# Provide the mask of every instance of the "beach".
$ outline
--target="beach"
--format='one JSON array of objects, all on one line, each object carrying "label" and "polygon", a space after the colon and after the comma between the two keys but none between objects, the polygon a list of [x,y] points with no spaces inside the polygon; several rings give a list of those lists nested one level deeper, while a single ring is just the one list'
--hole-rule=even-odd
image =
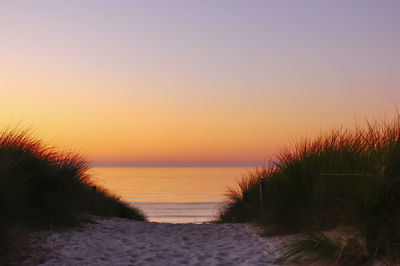
[{"label": "beach", "polygon": [[279,255],[276,250],[285,237],[261,237],[259,227],[247,224],[182,224],[160,223],[137,221],[119,218],[103,218],[95,217],[81,227],[52,231],[29,232],[27,237],[31,239],[31,243],[38,239],[35,248],[41,252],[30,252],[29,256],[20,261],[18,265],[273,265],[273,261]]}]

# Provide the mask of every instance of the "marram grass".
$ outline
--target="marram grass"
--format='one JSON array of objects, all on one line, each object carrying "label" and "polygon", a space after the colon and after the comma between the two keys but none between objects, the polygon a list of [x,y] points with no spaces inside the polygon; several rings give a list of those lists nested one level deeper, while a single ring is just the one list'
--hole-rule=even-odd
[{"label": "marram grass", "polygon": [[331,232],[329,234],[322,232],[310,232],[304,234],[299,238],[290,241],[280,248],[283,250],[283,255],[274,262],[278,264],[296,263],[294,264],[309,265],[316,261],[324,265],[362,265],[368,262],[371,256],[366,250],[364,241],[359,237],[354,235],[343,233]]},{"label": "marram grass", "polygon": [[79,224],[85,215],[112,216],[140,220],[145,220],[143,214],[138,210],[121,201],[118,197],[111,194],[105,189],[96,185],[96,190],[87,171],[88,167],[84,158],[77,154],[60,152],[53,148],[45,145],[40,141],[31,137],[29,131],[4,131],[0,136],[0,257],[6,254],[10,243],[7,238],[8,233],[12,228],[22,225],[33,226],[41,228],[53,228],[59,226],[71,226]]},{"label": "marram grass", "polygon": [[[313,140],[306,140],[299,142],[291,148],[284,149],[269,168],[259,169],[241,181],[239,190],[231,190],[228,194],[228,202],[219,215],[219,222],[256,222],[268,228],[274,228],[280,233],[318,232],[330,230],[343,226],[354,228],[354,231],[360,232],[361,241],[365,244],[365,254],[369,254],[370,258],[389,257],[394,259],[400,255],[400,116],[390,122],[367,123],[365,127],[352,130],[334,130]],[[263,199],[264,212],[261,212],[258,179],[266,176],[265,192]],[[305,246],[305,241],[294,250],[298,251]]]}]

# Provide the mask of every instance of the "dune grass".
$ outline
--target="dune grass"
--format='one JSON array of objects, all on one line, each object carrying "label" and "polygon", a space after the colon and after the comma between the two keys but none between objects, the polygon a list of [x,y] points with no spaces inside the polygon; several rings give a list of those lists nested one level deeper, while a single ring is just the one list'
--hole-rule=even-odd
[{"label": "dune grass", "polygon": [[76,154],[59,152],[52,147],[48,147],[38,140],[31,137],[29,131],[6,131],[0,134],[0,257],[6,255],[11,243],[7,237],[10,230],[21,225],[34,226],[38,228],[53,228],[63,226],[72,226],[77,225],[81,222],[84,215],[112,216],[140,220],[145,220],[144,214],[121,200],[116,196],[111,194],[105,189],[98,186],[93,183],[87,171],[88,167],[84,158]]},{"label": "dune grass", "polygon": [[[370,258],[389,257],[395,259],[400,254],[400,116],[389,122],[366,123],[366,127],[352,130],[334,130],[313,140],[305,140],[297,143],[292,148],[283,150],[276,161],[272,162],[272,167],[258,169],[240,182],[239,189],[230,191],[227,206],[220,212],[219,222],[256,222],[268,228],[274,228],[277,233],[321,232],[345,226],[354,228],[353,232],[360,232],[361,242],[365,243],[363,254],[368,254]],[[289,257],[293,257],[303,250],[310,254],[313,247],[310,243],[310,235],[306,235],[290,249]],[[263,200],[264,212],[260,210],[259,178],[266,178]],[[321,234],[313,234],[314,240]],[[360,250],[355,249],[354,258]],[[330,252],[328,247],[324,252]],[[366,259],[364,255],[359,260]],[[333,258],[330,263],[336,263]],[[352,255],[346,253],[347,258]],[[322,241],[326,244],[330,241]]]},{"label": "dune grass", "polygon": [[299,239],[291,240],[282,247],[280,248],[284,250],[283,256],[274,262],[281,264],[294,263],[304,265],[309,265],[316,261],[324,265],[362,265],[367,263],[370,259],[370,254],[366,252],[365,243],[360,237],[350,234],[329,234],[322,232],[310,232],[305,234]]}]

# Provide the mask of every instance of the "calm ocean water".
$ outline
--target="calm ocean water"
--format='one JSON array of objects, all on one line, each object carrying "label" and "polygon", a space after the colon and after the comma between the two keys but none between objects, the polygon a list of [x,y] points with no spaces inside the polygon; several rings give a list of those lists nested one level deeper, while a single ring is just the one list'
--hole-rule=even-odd
[{"label": "calm ocean water", "polygon": [[148,217],[150,221],[159,222],[182,223],[198,223],[210,221],[215,218],[224,201],[228,186],[236,186],[236,180],[240,179],[242,175],[248,172],[249,168],[237,167],[106,167],[97,167],[92,170],[95,182],[107,188],[112,192],[120,196],[125,200],[140,208]]}]

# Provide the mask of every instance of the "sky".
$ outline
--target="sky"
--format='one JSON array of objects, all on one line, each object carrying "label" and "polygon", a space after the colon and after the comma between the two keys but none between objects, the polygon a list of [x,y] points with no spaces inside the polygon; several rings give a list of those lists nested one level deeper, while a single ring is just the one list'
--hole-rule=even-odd
[{"label": "sky", "polygon": [[288,1],[223,1],[151,1],[94,0],[78,1],[12,1],[2,0],[0,6],[0,128],[31,128],[36,136],[50,145],[84,154],[93,165],[250,165],[259,164],[276,156],[282,148],[304,137],[311,137],[341,126],[350,128],[361,121],[391,117],[400,103],[400,1]]}]

